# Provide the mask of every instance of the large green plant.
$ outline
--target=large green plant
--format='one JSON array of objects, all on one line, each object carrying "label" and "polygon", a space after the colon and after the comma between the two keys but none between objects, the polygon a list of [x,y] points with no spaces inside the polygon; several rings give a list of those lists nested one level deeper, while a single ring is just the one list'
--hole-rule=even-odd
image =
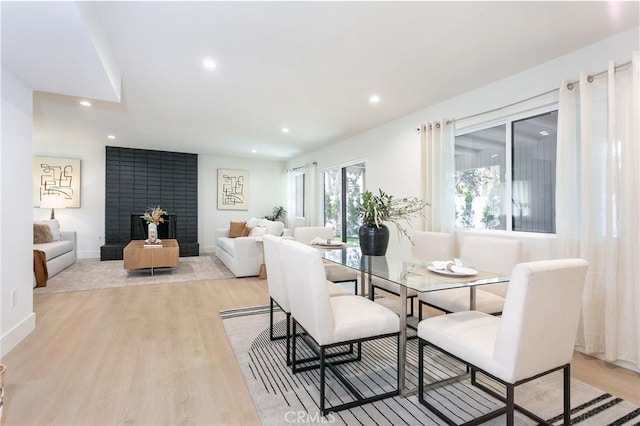
[{"label": "large green plant", "polygon": [[430,204],[415,197],[407,197],[397,198],[379,189],[379,194],[375,195],[370,191],[365,191],[362,196],[362,200],[358,209],[358,214],[364,226],[372,226],[379,227],[385,222],[390,222],[395,224],[399,237],[406,236],[413,243],[412,239],[407,230],[403,225],[404,222],[411,226],[409,220],[416,217],[424,217],[425,213],[424,208]]}]

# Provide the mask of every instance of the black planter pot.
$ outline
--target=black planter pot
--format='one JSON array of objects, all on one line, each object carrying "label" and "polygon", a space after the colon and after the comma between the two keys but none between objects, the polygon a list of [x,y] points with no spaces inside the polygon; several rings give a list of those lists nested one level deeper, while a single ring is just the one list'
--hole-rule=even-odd
[{"label": "black planter pot", "polygon": [[389,239],[389,231],[388,227],[384,225],[380,225],[380,227],[363,225],[359,229],[359,242],[362,254],[364,255],[381,256],[385,255],[388,247]]}]

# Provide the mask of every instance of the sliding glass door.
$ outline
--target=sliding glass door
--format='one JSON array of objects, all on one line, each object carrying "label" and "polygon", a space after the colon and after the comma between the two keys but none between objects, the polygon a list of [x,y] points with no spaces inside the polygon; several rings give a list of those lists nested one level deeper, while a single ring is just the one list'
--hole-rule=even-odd
[{"label": "sliding glass door", "polygon": [[358,243],[358,230],[360,226],[357,211],[357,207],[360,201],[361,196],[364,191],[366,168],[365,162],[351,165],[325,170],[323,174],[324,184],[324,224],[334,226],[336,238],[342,241]]}]

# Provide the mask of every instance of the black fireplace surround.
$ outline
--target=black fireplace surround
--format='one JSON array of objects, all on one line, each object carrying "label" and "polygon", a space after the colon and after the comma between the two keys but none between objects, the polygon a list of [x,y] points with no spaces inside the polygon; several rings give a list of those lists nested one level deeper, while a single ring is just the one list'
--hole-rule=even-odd
[{"label": "black fireplace surround", "polygon": [[148,230],[146,222],[140,217],[149,208],[159,206],[169,213],[164,217],[165,221],[158,226],[159,239],[174,238],[178,240],[181,256],[199,256],[198,229],[198,156],[194,154],[106,146],[105,188],[105,243],[101,248],[101,260],[121,260],[123,256],[123,249],[132,239],[146,239]]}]

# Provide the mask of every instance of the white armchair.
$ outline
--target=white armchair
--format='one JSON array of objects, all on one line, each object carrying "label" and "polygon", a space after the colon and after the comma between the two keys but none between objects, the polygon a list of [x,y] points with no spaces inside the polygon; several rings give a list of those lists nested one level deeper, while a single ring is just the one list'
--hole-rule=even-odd
[{"label": "white armchair", "polygon": [[[426,319],[420,322],[418,327],[419,347],[419,401],[446,422],[452,424],[445,414],[438,409],[433,398],[429,399],[429,392],[436,392],[440,384],[446,385],[451,383],[451,379],[429,384],[430,389],[425,397],[424,345],[432,346],[469,366],[471,384],[505,403],[504,407],[463,424],[477,424],[506,413],[506,420],[503,424],[514,425],[514,409],[539,422],[547,425],[546,421],[515,403],[515,387],[562,368],[564,374],[563,393],[564,425],[570,425],[570,368],[581,306],[582,296],[588,263],[581,259],[561,259],[517,264],[512,272],[502,318],[476,311],[460,312]],[[506,397],[487,387],[478,378],[478,374],[490,377],[506,387]]]}]

